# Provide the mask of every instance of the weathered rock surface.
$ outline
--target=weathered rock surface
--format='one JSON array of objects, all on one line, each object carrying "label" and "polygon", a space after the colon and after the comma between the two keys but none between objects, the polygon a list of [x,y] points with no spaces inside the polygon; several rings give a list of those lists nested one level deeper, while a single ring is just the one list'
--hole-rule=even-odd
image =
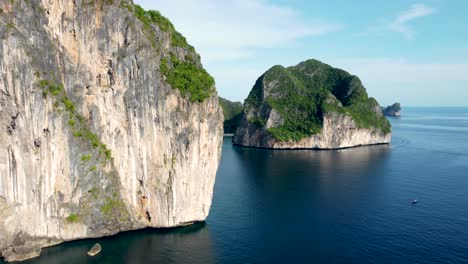
[{"label": "weathered rock surface", "polygon": [[[391,139],[391,134],[385,134],[378,130],[364,129],[356,127],[355,123],[349,115],[340,114],[331,112],[324,115],[323,120],[323,127],[320,133],[302,139],[298,141],[281,141],[276,139],[265,129],[259,129],[248,122],[248,118],[244,118],[233,139],[233,143],[238,145],[245,146],[262,148],[283,149],[334,149],[354,147],[367,145],[384,144],[389,143]],[[278,119],[278,116],[274,110],[269,112],[268,126],[273,126]]]},{"label": "weathered rock surface", "polygon": [[200,102],[195,102],[170,85],[160,70],[162,59],[171,57],[201,66],[199,57],[191,47],[175,42],[173,34],[157,24],[146,25],[135,16],[131,1],[107,0],[40,0],[18,1],[0,0],[0,254],[8,261],[21,260],[37,256],[41,248],[70,240],[111,235],[121,231],[152,227],[173,227],[204,220],[209,213],[216,172],[221,154],[222,128],[223,117],[214,88],[210,96]]},{"label": "weathered rock surface", "polygon": [[335,149],[378,144],[388,144],[391,139],[390,124],[382,115],[380,107],[375,99],[367,97],[367,93],[358,78],[346,72],[314,60],[309,60],[292,67],[274,66],[258,79],[249,96],[244,103],[243,117],[233,139],[233,143],[241,146],[280,149]]}]

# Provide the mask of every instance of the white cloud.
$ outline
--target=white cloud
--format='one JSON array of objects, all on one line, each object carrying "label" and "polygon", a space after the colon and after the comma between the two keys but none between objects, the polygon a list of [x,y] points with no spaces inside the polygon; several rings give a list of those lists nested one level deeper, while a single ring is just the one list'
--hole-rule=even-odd
[{"label": "white cloud", "polygon": [[319,35],[338,30],[342,27],[335,23],[306,19],[302,18],[300,12],[288,7],[274,5],[263,0],[236,0],[232,1],[224,0],[157,0],[153,1],[147,0],[134,1],[147,9],[158,10],[170,19],[176,27],[202,55],[203,62],[217,62],[248,58],[252,57],[256,48],[266,48],[286,45],[304,37]]},{"label": "white cloud", "polygon": [[400,13],[398,17],[388,25],[389,29],[396,32],[402,33],[407,39],[412,39],[414,35],[413,31],[408,23],[413,20],[422,17],[427,16],[435,12],[435,9],[430,7],[423,4],[413,4],[409,9],[404,11]]}]

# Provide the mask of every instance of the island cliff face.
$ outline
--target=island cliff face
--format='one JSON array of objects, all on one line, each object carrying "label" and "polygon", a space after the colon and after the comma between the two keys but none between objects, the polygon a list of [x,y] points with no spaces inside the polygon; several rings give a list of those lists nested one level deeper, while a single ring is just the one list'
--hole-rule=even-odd
[{"label": "island cliff face", "polygon": [[390,124],[382,114],[380,106],[375,99],[369,98],[366,91],[358,77],[315,60],[309,60],[292,67],[274,66],[258,79],[244,104],[243,117],[233,139],[233,143],[242,146],[279,149],[335,149],[353,147],[357,146],[389,143],[391,139],[391,129]]},{"label": "island cliff face", "polygon": [[70,240],[111,235],[121,231],[152,227],[174,227],[205,220],[210,210],[214,181],[221,153],[223,113],[219,106],[213,80],[203,69],[198,55],[166,18],[154,11],[145,11],[130,1],[108,0],[58,0],[52,1],[40,0],[18,1],[0,0],[0,252],[6,261],[20,260],[38,256],[41,248]]}]

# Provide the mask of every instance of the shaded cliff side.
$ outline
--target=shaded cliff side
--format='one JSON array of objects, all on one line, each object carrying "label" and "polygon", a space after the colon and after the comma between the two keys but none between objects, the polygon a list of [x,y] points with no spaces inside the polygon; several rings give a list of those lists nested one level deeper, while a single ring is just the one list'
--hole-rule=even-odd
[{"label": "shaded cliff side", "polygon": [[242,114],[241,114],[243,107],[242,103],[240,102],[232,102],[226,99],[219,97],[219,101],[221,108],[222,106],[224,117],[224,121],[223,125],[225,134],[234,134],[241,120]]},{"label": "shaded cliff side", "polygon": [[203,69],[199,56],[167,19],[155,11],[146,11],[129,1],[111,0],[62,0],[50,1],[40,0],[18,1],[0,0],[0,252],[7,261],[26,259],[38,255],[42,247],[74,239],[111,235],[121,231],[150,227],[173,227],[204,220],[209,213],[215,177],[221,153],[223,114],[219,106],[213,78]]},{"label": "shaded cliff side", "polygon": [[389,143],[391,136],[391,125],[382,114],[379,104],[374,98],[369,98],[365,89],[358,77],[315,60],[307,60],[295,66],[286,68],[278,65],[273,67],[259,77],[244,104],[243,116],[239,126],[236,131],[233,142],[238,145],[253,147],[286,149],[291,148],[322,149],[333,149],[375,144]]}]

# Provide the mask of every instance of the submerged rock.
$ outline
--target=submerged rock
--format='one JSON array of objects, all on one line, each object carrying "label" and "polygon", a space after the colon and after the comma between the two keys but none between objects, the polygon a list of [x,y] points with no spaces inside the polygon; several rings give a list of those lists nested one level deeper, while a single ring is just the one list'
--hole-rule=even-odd
[{"label": "submerged rock", "polygon": [[145,11],[128,0],[71,1],[67,0],[47,1],[32,0],[28,1],[0,1],[0,254],[8,261],[25,259],[38,255],[41,248],[70,240],[106,236],[123,231],[151,227],[172,227],[205,220],[210,209],[216,172],[221,153],[223,115],[219,105],[213,79],[202,67],[199,56],[167,19],[155,11]]},{"label": "submerged rock", "polygon": [[315,60],[309,60],[292,67],[274,66],[261,76],[256,82],[244,104],[242,119],[233,139],[234,144],[251,147],[282,149],[334,149],[376,144],[385,144],[390,142],[391,136],[391,125],[382,114],[379,104],[374,98],[369,98],[365,89],[358,77]]},{"label": "submerged rock", "polygon": [[100,244],[98,243],[97,243],[87,252],[88,256],[94,256],[100,253],[102,249]]}]

